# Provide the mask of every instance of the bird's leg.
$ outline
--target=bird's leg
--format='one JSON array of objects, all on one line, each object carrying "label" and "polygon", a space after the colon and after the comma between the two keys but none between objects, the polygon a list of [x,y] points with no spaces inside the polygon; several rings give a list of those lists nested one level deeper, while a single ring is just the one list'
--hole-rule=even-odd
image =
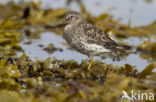
[{"label": "bird's leg", "polygon": [[120,57],[119,56],[115,56],[114,58],[113,56],[113,62],[116,61],[120,61]]},{"label": "bird's leg", "polygon": [[93,57],[90,57],[90,62],[88,68],[89,71],[91,67],[93,62]]},{"label": "bird's leg", "polygon": [[117,57],[117,61],[120,61],[120,58],[118,54]]},{"label": "bird's leg", "polygon": [[113,63],[115,61],[120,61],[120,59],[119,52],[116,52],[113,59]]}]

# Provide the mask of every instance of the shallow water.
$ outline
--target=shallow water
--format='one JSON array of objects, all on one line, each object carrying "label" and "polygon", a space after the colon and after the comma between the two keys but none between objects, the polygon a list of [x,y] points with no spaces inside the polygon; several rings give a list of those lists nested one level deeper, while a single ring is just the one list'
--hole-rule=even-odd
[{"label": "shallow water", "polygon": [[[33,40],[31,45],[26,45],[22,43],[21,44],[21,45],[25,51],[28,56],[30,56],[31,59],[35,60],[37,56],[38,59],[45,59],[49,57],[54,57],[61,60],[61,59],[70,60],[74,59],[80,63],[82,59],[88,59],[88,57],[87,56],[77,52],[68,48],[68,46],[64,46],[62,43],[66,42],[65,41],[61,36],[58,36],[51,32],[46,32],[41,35],[41,39],[37,40]],[[132,54],[127,57],[125,58],[127,59],[122,59],[122,60],[118,62],[116,61],[114,62],[109,58],[104,59],[103,62],[105,62],[109,64],[121,65],[127,63],[133,66],[136,66],[140,72],[143,68],[145,68],[149,63],[149,62],[143,59],[139,58],[139,55],[137,54]],[[40,44],[44,45],[44,47],[48,46],[49,43],[53,43],[55,47],[64,49],[63,50],[63,52],[57,51],[56,50],[53,54],[49,54],[42,49],[44,48],[39,47]],[[126,42],[130,42],[128,43],[135,46],[144,40],[146,39],[139,40],[138,38],[131,38],[125,41]],[[102,60],[98,57],[94,57],[94,60]],[[21,55],[20,53],[19,55]]]},{"label": "shallow water", "polygon": [[[156,1],[151,2],[153,3],[148,3],[143,0],[84,0],[83,2],[90,13],[94,15],[98,15],[102,13],[108,12],[114,16],[114,19],[119,20],[121,23],[128,24],[130,20],[131,27],[132,26],[145,25],[149,24],[153,21],[156,20],[156,12],[155,14],[156,6]],[[43,32],[45,33],[41,34],[41,39],[37,40],[32,40],[32,44],[28,45],[23,44],[23,42],[27,40],[26,39],[22,42],[19,44],[22,46],[26,53],[28,55],[34,60],[35,60],[37,56],[38,59],[45,59],[49,57],[55,57],[58,59],[62,59],[69,60],[73,59],[79,62],[80,63],[82,59],[88,59],[88,57],[73,50],[68,50],[68,46],[64,46],[62,43],[66,42],[65,41],[61,36],[58,36],[51,32]],[[140,58],[138,54],[132,54],[127,57],[127,58],[122,60],[119,62],[114,62],[109,58],[106,59],[102,61],[105,62],[109,64],[121,65],[127,63],[134,66],[140,71],[148,65],[149,63],[148,61]],[[55,8],[66,7],[73,10],[79,11],[79,5],[75,2],[73,2],[70,6],[66,6],[65,4],[65,0],[44,0],[42,6],[44,8]],[[62,48],[64,52],[57,51],[52,54],[49,54],[43,50],[44,49],[38,46],[40,44],[44,45],[44,47],[48,46],[49,43],[53,43],[57,48]],[[123,41],[126,42],[131,45],[136,46],[146,39],[132,38],[130,38]],[[101,60],[98,56],[93,59],[97,59]],[[5,2],[8,0],[1,0],[1,2]],[[17,54],[21,56],[22,53]],[[13,1],[17,1],[19,0],[15,0]],[[26,0],[29,1],[31,0]]]}]

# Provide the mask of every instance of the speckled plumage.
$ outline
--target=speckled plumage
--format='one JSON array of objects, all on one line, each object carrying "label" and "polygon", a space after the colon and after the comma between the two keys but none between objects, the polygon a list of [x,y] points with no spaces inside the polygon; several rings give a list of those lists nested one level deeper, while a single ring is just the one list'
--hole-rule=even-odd
[{"label": "speckled plumage", "polygon": [[66,25],[64,29],[64,33],[63,35],[66,40],[71,47],[80,52],[89,56],[99,56],[103,58],[110,54],[116,54],[121,51],[128,50],[132,49],[131,48],[131,47],[117,43],[108,36],[108,34],[101,30],[97,28],[93,25],[89,23],[85,22],[80,13],[73,11],[68,13],[67,14],[65,19],[67,24]]}]

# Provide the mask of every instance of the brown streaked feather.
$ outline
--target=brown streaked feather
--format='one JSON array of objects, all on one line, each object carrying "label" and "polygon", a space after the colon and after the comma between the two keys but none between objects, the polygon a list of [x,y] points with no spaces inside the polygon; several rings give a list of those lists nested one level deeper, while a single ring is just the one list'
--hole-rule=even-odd
[{"label": "brown streaked feather", "polygon": [[116,50],[124,51],[125,50],[131,50],[132,47],[128,46],[129,45],[124,45],[116,42],[109,37],[108,34],[101,30],[97,28],[91,24],[85,22],[85,23],[82,24],[83,27],[84,25],[84,33],[87,38],[88,38],[87,41],[88,43],[93,44],[97,44],[105,47],[105,48],[113,50],[113,49]]}]

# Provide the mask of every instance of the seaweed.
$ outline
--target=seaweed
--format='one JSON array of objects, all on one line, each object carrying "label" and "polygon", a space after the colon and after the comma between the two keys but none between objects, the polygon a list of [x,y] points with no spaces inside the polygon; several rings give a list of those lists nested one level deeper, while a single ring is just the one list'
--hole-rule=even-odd
[{"label": "seaweed", "polygon": [[18,45],[19,41],[20,33],[18,32],[9,31],[5,30],[0,30],[0,51],[1,55],[11,56],[16,54],[16,51],[22,51],[22,48]]},{"label": "seaweed", "polygon": [[[4,78],[9,78],[9,81],[3,80],[5,81],[0,81],[0,87],[1,92],[0,96],[6,96],[11,97],[15,95],[10,93],[6,90],[12,90],[13,93],[18,94],[16,99],[20,102],[21,99],[25,99],[29,98],[30,102],[31,101],[37,100],[37,102],[44,101],[58,101],[62,102],[77,101],[105,101],[107,102],[112,101],[121,102],[122,90],[126,90],[128,93],[132,89],[137,91],[138,90],[148,93],[152,92],[154,93],[156,89],[155,83],[151,82],[151,83],[141,79],[144,79],[148,74],[148,80],[156,81],[151,75],[156,75],[155,73],[143,74],[143,73],[147,72],[147,67],[144,71],[138,74],[138,72],[132,66],[128,65],[119,66],[109,65],[100,61],[95,61],[91,70],[87,70],[88,65],[88,61],[84,60],[80,65],[75,61],[68,61],[58,60],[54,58],[48,58],[46,61],[38,60],[34,62],[24,55],[20,57],[12,57],[6,58],[2,57],[0,61],[0,69],[1,71],[0,76]],[[148,69],[151,68],[149,64]],[[5,97],[1,98],[7,100]]]},{"label": "seaweed", "polygon": [[64,50],[60,48],[55,48],[53,44],[50,43],[47,47],[42,50],[44,50],[48,53],[51,54],[55,52],[55,51],[59,51],[62,52]]},{"label": "seaweed", "polygon": [[152,63],[146,67],[143,71],[136,76],[138,78],[143,78],[147,76],[148,75],[149,75],[153,73],[152,71],[156,68],[156,63],[154,62]]},{"label": "seaweed", "polygon": [[142,42],[139,46],[138,44],[137,49],[140,53],[140,57],[144,59],[146,59],[150,61],[156,61],[156,42],[146,41]]}]

